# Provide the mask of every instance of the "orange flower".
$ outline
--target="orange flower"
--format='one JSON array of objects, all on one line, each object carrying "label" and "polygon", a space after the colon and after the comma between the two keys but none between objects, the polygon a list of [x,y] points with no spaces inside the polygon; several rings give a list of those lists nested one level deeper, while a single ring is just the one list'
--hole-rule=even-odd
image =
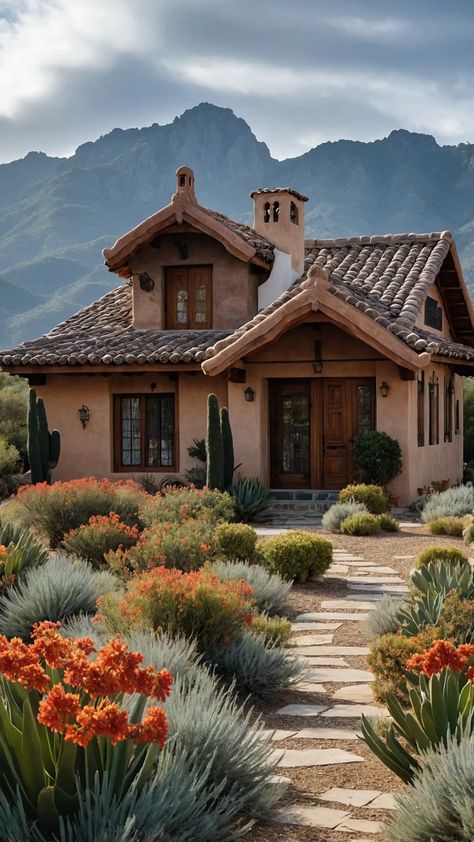
[{"label": "orange flower", "polygon": [[38,661],[36,653],[19,638],[12,638],[9,642],[5,636],[0,636],[0,672],[9,680],[17,682],[29,689],[35,689],[43,694],[50,688],[50,680]]},{"label": "orange flower", "polygon": [[422,653],[418,653],[412,656],[407,662],[407,669],[422,672],[427,678],[445,669],[450,669],[455,672],[462,672],[471,658],[474,657],[474,645],[468,644],[463,644],[456,648],[452,642],[444,640],[437,640],[429,649]]},{"label": "orange flower", "polygon": [[163,749],[168,733],[168,724],[166,716],[162,708],[154,706],[149,708],[143,719],[142,724],[137,726],[133,733],[136,744],[147,743],[158,743]]},{"label": "orange flower", "polygon": [[49,692],[40,703],[37,718],[39,722],[47,726],[53,731],[63,733],[67,722],[76,717],[80,711],[80,694],[66,693],[62,684],[58,682]]}]

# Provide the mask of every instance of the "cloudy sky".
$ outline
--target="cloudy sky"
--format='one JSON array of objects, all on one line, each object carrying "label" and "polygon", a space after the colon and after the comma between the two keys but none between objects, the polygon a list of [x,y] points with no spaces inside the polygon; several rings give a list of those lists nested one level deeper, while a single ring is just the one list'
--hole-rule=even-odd
[{"label": "cloudy sky", "polygon": [[259,139],[266,141],[274,157],[291,157],[324,141],[345,138],[367,140],[382,137],[397,127],[432,133],[442,144],[474,140],[474,0],[249,0],[0,0],[0,162],[15,159],[36,148],[57,155],[70,155],[77,145],[115,128],[168,122],[185,109],[205,100],[227,106],[246,119]]}]

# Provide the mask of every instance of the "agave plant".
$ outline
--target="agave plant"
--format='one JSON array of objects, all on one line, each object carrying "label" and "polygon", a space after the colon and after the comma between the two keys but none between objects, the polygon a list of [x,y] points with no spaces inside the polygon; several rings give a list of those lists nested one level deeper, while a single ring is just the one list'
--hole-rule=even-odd
[{"label": "agave plant", "polygon": [[420,568],[414,571],[411,576],[411,581],[414,587],[422,594],[426,595],[432,590],[438,593],[446,595],[450,591],[455,589],[463,599],[471,599],[474,595],[474,577],[470,565],[455,563],[444,562],[434,563],[432,562],[427,565]]},{"label": "agave plant", "polygon": [[446,596],[445,592],[438,593],[432,586],[420,598],[412,602],[403,602],[398,612],[398,617],[401,633],[405,636],[415,636],[423,629],[428,626],[435,626],[441,617]]},{"label": "agave plant", "polygon": [[242,521],[247,522],[252,520],[267,508],[271,497],[270,491],[256,478],[245,478],[239,477],[237,481],[229,488],[229,492],[235,500],[237,518]]},{"label": "agave plant", "polygon": [[0,545],[5,548],[2,571],[2,579],[7,579],[13,582],[22,571],[44,564],[48,558],[47,550],[33,536],[27,529],[22,529],[11,523],[0,523]]}]

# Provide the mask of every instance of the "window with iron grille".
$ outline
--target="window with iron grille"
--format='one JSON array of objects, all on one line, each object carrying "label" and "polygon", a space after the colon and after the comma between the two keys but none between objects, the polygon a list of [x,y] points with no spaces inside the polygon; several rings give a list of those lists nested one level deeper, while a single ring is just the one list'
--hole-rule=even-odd
[{"label": "window with iron grille", "polygon": [[114,396],[114,462],[116,471],[133,471],[176,470],[176,453],[175,394],[127,394]]}]

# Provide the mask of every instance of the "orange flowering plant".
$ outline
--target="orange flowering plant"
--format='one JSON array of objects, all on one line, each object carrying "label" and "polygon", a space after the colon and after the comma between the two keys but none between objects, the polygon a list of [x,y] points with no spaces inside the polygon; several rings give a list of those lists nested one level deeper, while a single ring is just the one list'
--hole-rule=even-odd
[{"label": "orange flowering plant", "polygon": [[[6,797],[14,801],[20,796],[26,815],[45,832],[51,833],[58,829],[59,817],[73,814],[77,808],[76,793],[76,776],[80,777],[86,786],[92,788],[96,774],[101,778],[106,772],[118,802],[136,779],[141,787],[151,774],[156,756],[167,737],[167,719],[162,707],[154,702],[164,702],[170,693],[172,677],[166,668],[160,671],[142,666],[143,656],[138,652],[133,652],[117,637],[97,650],[90,638],[64,638],[60,632],[60,623],[45,622],[35,625],[30,645],[17,638],[8,639],[0,635],[0,788]],[[123,694],[140,694],[129,711],[123,705]],[[146,710],[148,699],[153,701]]]},{"label": "orange flowering plant", "polygon": [[108,552],[125,551],[135,544],[139,538],[140,533],[137,526],[131,526],[122,522],[119,515],[113,511],[106,515],[94,515],[90,517],[88,523],[68,532],[63,539],[63,544],[66,550],[78,557],[83,558],[90,562],[93,566],[97,567],[105,564],[105,557]]},{"label": "orange flowering plant", "polygon": [[206,521],[190,519],[181,522],[156,524],[144,530],[135,544],[128,549],[123,545],[115,551],[111,550],[106,556],[107,561],[113,571],[124,577],[159,566],[174,567],[184,571],[198,570],[208,561],[215,557],[214,527]]}]

